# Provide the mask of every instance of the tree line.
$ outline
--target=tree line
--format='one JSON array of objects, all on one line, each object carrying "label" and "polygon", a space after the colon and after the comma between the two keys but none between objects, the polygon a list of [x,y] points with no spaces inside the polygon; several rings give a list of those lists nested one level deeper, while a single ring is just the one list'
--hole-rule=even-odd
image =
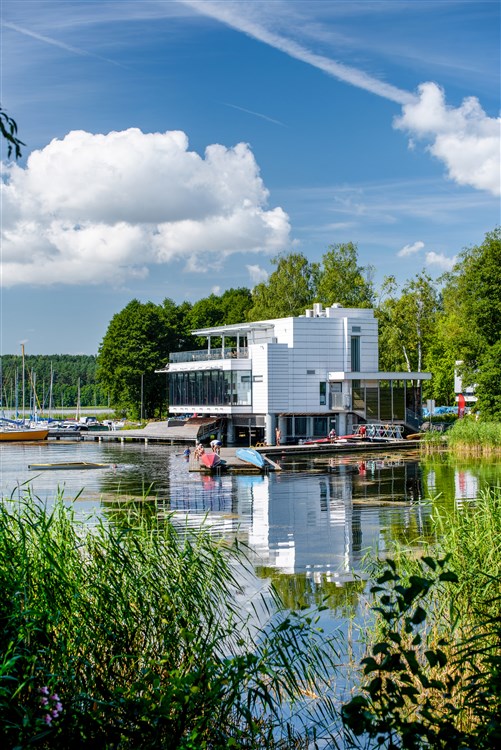
[{"label": "tree line", "polygon": [[480,245],[464,249],[458,256],[454,268],[435,281],[423,270],[399,288],[394,276],[385,277],[378,289],[374,282],[374,266],[359,264],[357,244],[351,243],[330,245],[319,263],[312,263],[300,252],[283,253],[272,260],[274,269],[269,278],[252,289],[244,288],[229,289],[220,295],[212,294],[192,304],[186,301],[178,305],[168,298],[159,304],[134,300],[113,317],[99,348],[96,377],[115,409],[137,417],[141,404],[146,417],[160,416],[167,403],[166,380],[154,372],[165,366],[172,352],[201,348],[206,342],[190,335],[193,329],[250,321],[300,315],[316,301],[328,306],[338,302],[344,307],[372,307],[379,324],[379,367],[381,371],[427,371],[432,373],[432,380],[424,384],[423,396],[445,405],[455,404],[454,369],[459,361],[464,386],[475,385],[482,418],[501,419],[501,230],[499,226],[487,234]]},{"label": "tree line", "polygon": [[34,411],[48,413],[51,409],[56,412],[63,408],[75,408],[79,400],[81,407],[106,406],[109,398],[96,378],[97,357],[93,355],[59,355],[26,355],[23,360],[22,355],[3,355],[1,362],[1,395],[0,402],[2,409],[17,410],[20,414],[24,403],[26,413]]}]

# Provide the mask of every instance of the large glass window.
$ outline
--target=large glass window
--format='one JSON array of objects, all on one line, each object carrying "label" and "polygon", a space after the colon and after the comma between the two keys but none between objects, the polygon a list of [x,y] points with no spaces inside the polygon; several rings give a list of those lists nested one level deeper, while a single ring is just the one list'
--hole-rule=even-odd
[{"label": "large glass window", "polygon": [[171,406],[179,406],[206,405],[210,406],[221,405],[252,405],[252,394],[251,371],[243,371],[203,370],[204,371],[177,372],[169,374],[169,397]]},{"label": "large glass window", "polygon": [[392,396],[391,381],[383,380],[385,381],[380,381],[380,390],[379,397],[380,409],[379,416],[382,421],[392,421]]},{"label": "large glass window", "polygon": [[327,417],[313,417],[313,437],[326,437],[328,434],[327,421]]},{"label": "large glass window", "polygon": [[306,437],[307,435],[308,421],[306,417],[295,417],[294,422],[294,426],[295,436],[300,437]]}]

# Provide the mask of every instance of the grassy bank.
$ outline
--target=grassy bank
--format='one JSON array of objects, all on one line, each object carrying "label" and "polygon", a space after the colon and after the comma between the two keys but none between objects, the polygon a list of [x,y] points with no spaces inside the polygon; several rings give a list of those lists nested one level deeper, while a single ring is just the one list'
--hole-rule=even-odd
[{"label": "grassy bank", "polygon": [[[280,603],[269,594],[261,598],[244,582],[245,556],[239,546],[215,542],[206,532],[179,534],[171,523],[142,518],[133,512],[115,524],[78,522],[59,496],[49,510],[28,494],[21,502],[4,502],[0,508],[0,633],[3,661],[0,665],[0,735],[4,747],[97,748],[305,748],[307,732],[299,718],[299,712],[308,723],[307,703],[321,712],[327,724],[333,716],[330,700],[315,697],[325,694],[336,667],[335,644],[318,630],[313,617],[297,613],[280,613]],[[275,613],[261,624],[268,607]]]},{"label": "grassy bank", "polygon": [[456,508],[453,516],[435,512],[437,542],[421,557],[402,549],[396,549],[392,560],[376,564],[373,571],[376,623],[369,639],[367,655],[363,662],[365,678],[363,689],[344,709],[345,722],[351,733],[352,747],[423,748],[466,748],[484,750],[501,745],[501,487],[481,492],[476,502],[463,504]]}]

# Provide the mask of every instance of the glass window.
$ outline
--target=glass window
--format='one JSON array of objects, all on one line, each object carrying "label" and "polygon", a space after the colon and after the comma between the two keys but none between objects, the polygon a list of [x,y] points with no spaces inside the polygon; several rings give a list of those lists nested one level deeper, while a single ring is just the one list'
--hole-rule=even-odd
[{"label": "glass window", "polygon": [[300,437],[307,437],[307,423],[308,421],[306,417],[295,417],[294,423],[295,432],[295,436]]},{"label": "glass window", "polygon": [[204,370],[187,372],[171,373],[169,377],[169,390],[170,404],[174,406],[219,405],[229,405],[233,404],[248,405],[252,404],[252,394],[251,375],[250,371],[240,371],[236,372],[217,370]]},{"label": "glass window", "polygon": [[326,405],[327,401],[327,386],[326,382],[321,382],[319,385],[319,401],[320,405]]},{"label": "glass window", "polygon": [[351,372],[360,372],[360,336],[351,336]]},{"label": "glass window", "polygon": [[328,421],[327,417],[313,417],[313,437],[326,437],[328,433],[327,422]]}]

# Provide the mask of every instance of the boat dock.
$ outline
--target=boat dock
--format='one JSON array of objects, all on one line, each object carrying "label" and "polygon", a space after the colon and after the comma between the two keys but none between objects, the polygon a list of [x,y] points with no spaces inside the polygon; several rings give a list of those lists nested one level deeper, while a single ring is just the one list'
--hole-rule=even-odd
[{"label": "boat dock", "polygon": [[[308,445],[264,446],[255,448],[266,460],[265,472],[281,470],[281,460],[285,460],[293,456],[300,458],[323,455],[332,457],[342,455],[357,453],[364,454],[384,451],[385,453],[412,449],[416,450],[417,447],[415,441],[399,440],[385,443],[368,441],[348,442],[337,441],[331,444]],[[223,467],[216,468],[214,472],[228,471],[235,473],[261,473],[263,471],[243,461],[236,456],[236,447],[223,447],[219,453],[225,463]],[[189,461],[189,472],[205,472],[209,471],[191,454]]]},{"label": "boat dock", "polygon": [[[137,442],[145,445],[152,444],[178,445],[181,453],[186,447],[190,447],[189,471],[204,472],[210,471],[193,457],[193,449],[200,436],[198,426],[170,426],[165,422],[152,422],[142,429],[101,431],[97,430],[81,431],[58,430],[49,432],[49,439],[77,440],[107,442]],[[342,454],[367,453],[384,451],[389,452],[417,449],[416,442],[412,440],[372,437],[368,435],[365,439],[348,439],[338,438],[334,442],[302,443],[287,445],[259,445],[253,446],[265,459],[265,471],[279,471],[281,460],[286,460],[291,457],[326,456],[334,456]],[[216,468],[212,471],[228,470],[232,472],[258,473],[262,470],[236,457],[236,447],[222,447],[220,454],[225,463],[223,468]]]}]

